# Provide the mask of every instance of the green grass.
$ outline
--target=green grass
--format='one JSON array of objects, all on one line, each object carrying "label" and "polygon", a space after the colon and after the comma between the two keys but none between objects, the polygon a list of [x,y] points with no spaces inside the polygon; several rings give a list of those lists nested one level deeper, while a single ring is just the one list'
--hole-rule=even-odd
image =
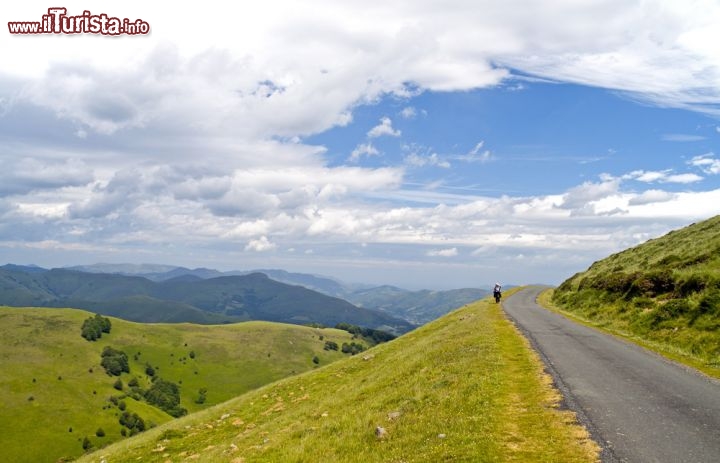
[{"label": "green grass", "polygon": [[694,364],[710,375],[720,376],[720,216],[684,228],[594,263],[590,268],[575,275],[561,284],[554,292],[552,302],[561,309],[593,324],[641,341],[667,354]]},{"label": "green grass", "polygon": [[547,309],[561,314],[579,323],[619,337],[652,351],[668,359],[699,371],[713,378],[720,379],[720,368],[715,364],[709,364],[704,360],[690,354],[686,349],[678,348],[675,343],[650,340],[645,337],[633,333],[604,319],[590,318],[584,316],[576,311],[565,310],[553,302],[554,289],[548,289],[540,294],[538,301],[540,305]]},{"label": "green grass", "polygon": [[[537,357],[517,330],[504,316],[499,306],[486,299],[461,308],[391,342],[377,346],[362,354],[333,363],[317,370],[275,382],[212,408],[164,425],[81,458],[80,462],[131,462],[201,461],[224,462],[399,462],[471,461],[476,462],[597,462],[597,448],[570,412],[557,409],[559,394],[554,390]],[[387,431],[380,439],[375,432],[378,425]]]},{"label": "green grass", "polygon": [[[100,353],[106,344],[124,351],[129,355],[131,372],[121,377],[127,391],[127,383],[136,376],[144,387],[150,383],[145,371],[146,362],[155,367],[158,376],[181,385],[182,406],[193,412],[224,401],[279,379],[315,368],[312,356],[318,356],[321,366],[344,357],[342,353],[323,350],[325,340],[350,343],[351,335],[345,331],[261,322],[250,322],[231,325],[140,324],[112,318],[112,331],[93,343],[80,337],[80,327],[90,313],[72,309],[34,309],[0,308],[0,445],[3,461],[22,462],[54,462],[63,457],[77,457],[83,453],[82,440],[86,435],[97,448],[121,439],[118,407],[111,407],[107,398],[123,394],[112,387],[117,378],[108,376],[100,365]],[[162,424],[173,418],[146,403],[126,398],[127,410],[138,414],[147,422]],[[202,405],[194,403],[200,388],[207,388],[206,402]],[[95,436],[97,428],[102,428],[107,436],[100,438]],[[196,358],[189,358],[192,350]]]}]

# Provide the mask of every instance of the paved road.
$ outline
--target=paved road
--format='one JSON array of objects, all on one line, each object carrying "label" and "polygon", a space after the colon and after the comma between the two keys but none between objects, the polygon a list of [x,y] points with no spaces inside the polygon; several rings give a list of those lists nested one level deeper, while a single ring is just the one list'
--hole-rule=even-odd
[{"label": "paved road", "polygon": [[634,345],[583,326],[539,307],[535,302],[537,295],[545,288],[531,287],[520,291],[503,302],[505,311],[525,333],[543,358],[570,408],[577,412],[580,419],[603,448],[602,458],[603,462],[658,462],[669,463],[692,462],[720,462],[720,382],[712,381]]}]

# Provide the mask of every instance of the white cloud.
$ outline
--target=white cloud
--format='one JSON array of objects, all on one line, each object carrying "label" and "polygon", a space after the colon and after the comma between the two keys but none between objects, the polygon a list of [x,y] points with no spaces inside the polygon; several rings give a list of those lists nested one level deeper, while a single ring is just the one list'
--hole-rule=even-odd
[{"label": "white cloud", "polygon": [[401,117],[405,119],[414,119],[417,115],[417,111],[414,107],[410,106],[403,108],[400,113]]},{"label": "white cloud", "polygon": [[481,162],[481,163],[490,161],[492,158],[492,153],[488,150],[483,150],[484,145],[484,141],[479,141],[475,146],[470,152],[464,155],[453,156],[452,159],[461,161],[466,162]]},{"label": "white cloud", "polygon": [[700,168],[704,173],[709,174],[720,174],[720,161],[714,157],[714,153],[710,152],[705,154],[693,157],[687,164]]},{"label": "white cloud", "polygon": [[261,236],[260,238],[250,241],[245,248],[245,251],[265,252],[267,251],[274,250],[277,246],[273,243],[270,242],[266,236]]},{"label": "white cloud", "polygon": [[427,251],[427,255],[431,257],[454,257],[458,255],[458,250],[454,247],[452,248],[433,250]]},{"label": "white cloud", "polygon": [[682,142],[691,142],[705,140],[707,137],[699,135],[685,134],[665,134],[660,138],[665,141]]},{"label": "white cloud", "polygon": [[646,183],[675,183],[686,184],[698,182],[704,178],[694,173],[673,174],[671,170],[665,170],[663,171],[634,171],[621,177],[624,179],[631,179]]},{"label": "white cloud", "polygon": [[376,138],[382,136],[388,136],[397,137],[401,136],[401,131],[393,129],[391,119],[387,117],[383,117],[380,124],[372,128],[366,135],[371,138]]},{"label": "white cloud", "polygon": [[690,173],[683,174],[676,174],[667,176],[662,182],[669,183],[675,183],[686,184],[695,183],[703,180],[703,177],[696,174]]},{"label": "white cloud", "polygon": [[379,155],[379,151],[373,146],[371,142],[366,143],[361,143],[353,150],[349,159],[354,162],[356,162],[360,160],[362,156],[375,156]]},{"label": "white cloud", "polygon": [[443,168],[450,168],[451,164],[447,161],[440,158],[437,153],[425,155],[413,152],[405,156],[404,160],[406,164],[416,167],[431,166],[435,166]]},{"label": "white cloud", "polygon": [[628,202],[629,205],[632,206],[644,205],[661,202],[667,202],[672,200],[676,198],[676,194],[660,190],[656,190],[648,190],[640,194],[630,198]]}]

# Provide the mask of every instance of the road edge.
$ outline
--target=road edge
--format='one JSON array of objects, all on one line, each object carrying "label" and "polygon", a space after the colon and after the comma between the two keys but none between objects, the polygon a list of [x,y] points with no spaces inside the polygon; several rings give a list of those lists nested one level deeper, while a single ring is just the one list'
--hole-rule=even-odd
[{"label": "road edge", "polygon": [[[536,341],[532,334],[521,326],[514,317],[505,310],[504,301],[500,304],[505,316],[528,341],[543,363],[545,372],[551,377],[554,386],[560,393],[562,398],[559,404],[560,409],[572,411],[576,416],[577,421],[587,430],[591,438],[598,446],[601,450],[599,455],[601,463],[621,463],[621,460],[615,456],[609,443],[599,435],[597,428],[579,405],[567,386],[558,374],[545,354],[540,350]],[[551,286],[534,285],[523,288],[519,291],[536,290],[538,291],[534,298],[534,302],[541,307],[538,301],[538,297],[544,289],[552,288]],[[517,293],[514,293],[507,298],[511,298]]]}]

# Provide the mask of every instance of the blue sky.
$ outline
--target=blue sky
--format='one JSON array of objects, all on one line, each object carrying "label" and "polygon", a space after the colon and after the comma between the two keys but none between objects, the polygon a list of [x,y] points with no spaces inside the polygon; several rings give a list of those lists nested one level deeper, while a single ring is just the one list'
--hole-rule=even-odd
[{"label": "blue sky", "polygon": [[[101,262],[154,263],[222,269],[276,268],[327,275],[347,281],[438,289],[494,284],[558,283],[603,257],[718,213],[720,201],[720,7],[715,1],[518,1],[314,2],[269,1],[250,6],[209,1],[201,11],[191,2],[175,2],[171,8],[134,0],[92,7],[91,13],[147,21],[152,33],[138,36],[0,34],[0,261],[51,267]],[[26,4],[0,6],[4,22],[39,20],[49,6]],[[89,6],[77,0],[64,3],[70,14],[80,14]]]},{"label": "blue sky", "polygon": [[[656,107],[634,101],[631,95],[605,89],[558,82],[527,82],[521,77],[507,85],[456,93],[428,92],[410,99],[387,98],[356,110],[351,124],[307,138],[305,142],[326,147],[329,163],[339,165],[352,162],[351,154],[359,146],[369,144],[379,152],[357,160],[358,165],[377,167],[403,164],[414,153],[417,157],[404,178],[408,189],[432,188],[448,193],[488,195],[545,195],[570,188],[584,181],[596,180],[600,172],[619,176],[635,170],[663,171],[670,170],[675,173],[698,173],[698,169],[687,164],[692,158],[716,150],[720,139],[717,120],[692,111]],[[691,183],[666,182],[665,190],[677,191],[718,186],[717,178],[709,177]],[[371,138],[366,134],[384,120],[391,120],[392,134]],[[475,161],[463,161],[462,157],[474,152]]]}]

